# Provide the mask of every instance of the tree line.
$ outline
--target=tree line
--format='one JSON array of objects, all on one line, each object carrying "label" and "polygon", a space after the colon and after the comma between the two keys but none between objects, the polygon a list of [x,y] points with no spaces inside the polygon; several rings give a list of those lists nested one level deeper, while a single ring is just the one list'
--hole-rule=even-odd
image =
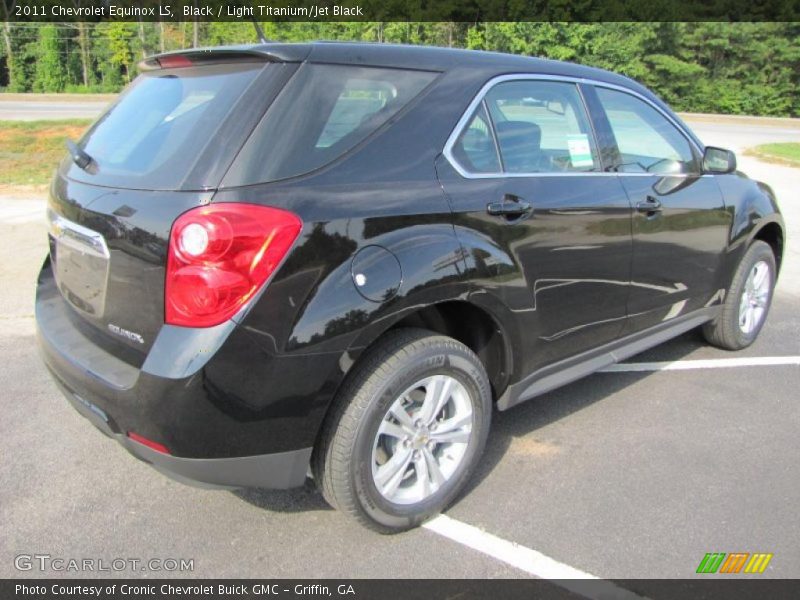
[{"label": "tree line", "polygon": [[[612,70],[629,76],[652,88],[677,110],[704,112],[800,117],[800,23],[734,23],[686,22],[636,23],[630,22],[588,23],[502,22],[498,23],[408,22],[270,22],[262,24],[266,37],[275,41],[348,40],[436,45],[498,51],[570,61]],[[6,20],[2,25],[3,43],[0,53],[0,87],[9,92],[117,92],[137,74],[137,63],[150,54],[191,47],[255,42],[256,36],[252,23],[144,22],[76,23],[10,23]]]}]

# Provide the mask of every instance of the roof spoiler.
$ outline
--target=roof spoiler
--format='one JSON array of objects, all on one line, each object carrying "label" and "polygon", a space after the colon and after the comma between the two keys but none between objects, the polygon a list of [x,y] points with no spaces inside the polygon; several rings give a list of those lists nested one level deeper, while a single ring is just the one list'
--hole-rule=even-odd
[{"label": "roof spoiler", "polygon": [[145,59],[138,64],[139,71],[149,71],[170,68],[176,68],[236,62],[301,62],[310,53],[310,46],[303,44],[262,44],[252,46],[207,48],[182,50],[153,56]]}]

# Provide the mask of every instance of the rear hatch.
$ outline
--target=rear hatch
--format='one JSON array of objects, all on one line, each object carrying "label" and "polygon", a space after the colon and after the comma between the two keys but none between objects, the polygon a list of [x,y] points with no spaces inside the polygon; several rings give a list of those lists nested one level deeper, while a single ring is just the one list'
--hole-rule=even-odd
[{"label": "rear hatch", "polygon": [[138,77],[112,107],[86,133],[62,163],[51,187],[48,210],[51,263],[57,287],[72,309],[73,322],[109,349],[118,348],[120,357],[131,357],[131,348],[143,360],[164,321],[164,285],[169,233],[174,220],[183,212],[209,202],[225,171],[274,97],[295,70],[296,64],[270,62],[269,57],[240,52],[210,52],[153,58],[144,66],[150,69]]}]

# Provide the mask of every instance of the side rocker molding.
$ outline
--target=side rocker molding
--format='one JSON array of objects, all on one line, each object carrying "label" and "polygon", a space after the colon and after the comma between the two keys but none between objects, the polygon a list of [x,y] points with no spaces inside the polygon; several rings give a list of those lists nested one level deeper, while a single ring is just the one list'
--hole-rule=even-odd
[{"label": "side rocker molding", "polygon": [[525,401],[567,384],[664,342],[714,319],[720,311],[719,305],[701,309],[651,328],[625,337],[600,347],[543,368],[529,375],[519,382],[509,387],[497,402],[498,410],[505,410]]}]

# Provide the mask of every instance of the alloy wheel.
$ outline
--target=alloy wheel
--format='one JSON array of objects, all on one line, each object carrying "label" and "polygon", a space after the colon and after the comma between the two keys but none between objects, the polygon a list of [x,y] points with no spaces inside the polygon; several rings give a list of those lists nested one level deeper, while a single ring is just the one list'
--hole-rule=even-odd
[{"label": "alloy wheel", "polygon": [[466,387],[455,378],[447,375],[434,375],[421,380],[411,386],[394,401],[381,422],[373,444],[372,459],[372,477],[378,492],[387,500],[396,504],[414,504],[425,500],[435,494],[456,471],[463,460],[472,436],[473,420],[472,404]]},{"label": "alloy wheel", "polygon": [[740,301],[739,314],[739,327],[744,334],[751,335],[760,325],[766,312],[769,300],[771,279],[769,265],[764,261],[758,261],[752,268],[747,277]]}]

